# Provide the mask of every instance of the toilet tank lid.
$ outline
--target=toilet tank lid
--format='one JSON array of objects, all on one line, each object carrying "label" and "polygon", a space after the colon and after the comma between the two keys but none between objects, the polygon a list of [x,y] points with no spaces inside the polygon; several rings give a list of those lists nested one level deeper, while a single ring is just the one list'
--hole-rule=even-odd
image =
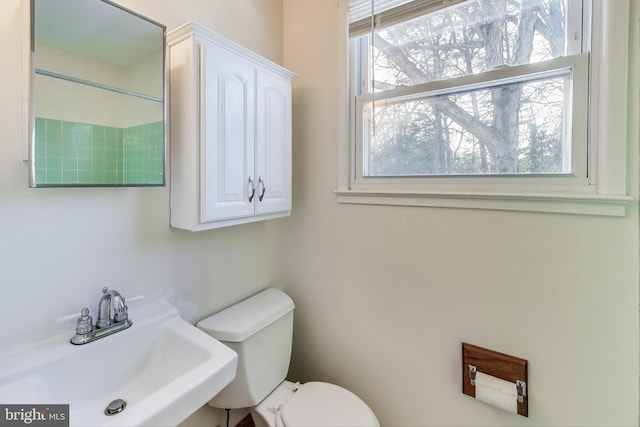
[{"label": "toilet tank lid", "polygon": [[274,322],[293,310],[294,306],[293,300],[286,293],[274,288],[269,288],[259,293],[210,316],[197,323],[198,327],[220,341],[235,342],[243,341],[270,324]]}]

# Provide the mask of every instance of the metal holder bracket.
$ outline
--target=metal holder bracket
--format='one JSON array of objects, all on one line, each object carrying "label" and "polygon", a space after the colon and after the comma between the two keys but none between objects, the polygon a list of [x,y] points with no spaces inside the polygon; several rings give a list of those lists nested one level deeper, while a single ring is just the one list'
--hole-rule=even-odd
[{"label": "metal holder bracket", "polygon": [[527,383],[521,380],[516,380],[516,387],[518,398],[518,402],[524,402],[524,397],[527,396]]},{"label": "metal holder bracket", "polygon": [[468,365],[468,372],[470,383],[473,386],[475,386],[475,382],[477,369],[476,366],[472,365]]}]

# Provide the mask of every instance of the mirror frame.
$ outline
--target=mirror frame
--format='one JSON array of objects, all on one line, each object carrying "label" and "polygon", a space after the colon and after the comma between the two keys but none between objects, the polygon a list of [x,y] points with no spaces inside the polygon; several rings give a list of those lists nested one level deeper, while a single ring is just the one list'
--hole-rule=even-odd
[{"label": "mirror frame", "polygon": [[35,91],[36,62],[35,41],[35,0],[23,0],[23,20],[24,24],[23,41],[24,56],[23,69],[28,71],[24,84],[23,118],[25,122],[22,149],[22,155],[23,161],[28,163],[29,177],[29,188],[38,188],[92,187],[97,188],[104,187],[108,188],[121,187],[165,187],[167,183],[168,126],[168,69],[166,36],[167,30],[166,26],[139,13],[108,0],[85,0],[90,1],[101,2],[121,10],[158,27],[162,32],[162,130],[163,134],[162,147],[162,181],[157,183],[124,183],[106,184],[96,183],[60,184],[49,184],[37,183],[35,177],[35,122],[36,118],[35,103],[36,96]]}]

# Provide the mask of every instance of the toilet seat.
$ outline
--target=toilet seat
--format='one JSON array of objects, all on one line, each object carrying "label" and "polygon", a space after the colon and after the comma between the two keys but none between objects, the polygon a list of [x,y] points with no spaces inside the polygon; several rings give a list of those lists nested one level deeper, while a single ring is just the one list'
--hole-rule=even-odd
[{"label": "toilet seat", "polygon": [[379,426],[378,421],[371,409],[357,396],[348,390],[333,384],[321,382],[310,382],[300,385],[293,385],[293,383],[286,382],[280,385],[295,390],[288,399],[277,405],[275,425],[297,427],[338,426],[342,427],[351,426]]}]

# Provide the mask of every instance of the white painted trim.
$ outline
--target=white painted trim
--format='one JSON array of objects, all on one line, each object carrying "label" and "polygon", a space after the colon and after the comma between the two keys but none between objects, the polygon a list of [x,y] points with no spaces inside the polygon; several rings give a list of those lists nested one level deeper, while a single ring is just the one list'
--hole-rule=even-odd
[{"label": "white painted trim", "polygon": [[208,222],[193,222],[187,226],[171,223],[171,227],[175,229],[182,229],[194,232],[209,230],[232,226],[281,218],[289,217],[291,213],[290,211],[285,211],[268,214],[265,214],[247,217],[219,220]]},{"label": "white painted trim", "polygon": [[188,22],[167,33],[166,38],[168,47],[170,47],[191,36],[197,36],[208,40],[220,47],[226,49],[235,54],[245,58],[261,66],[266,69],[290,79],[298,77],[296,74],[285,68],[236,43],[195,22]]},{"label": "white painted trim", "polygon": [[598,147],[594,155],[596,159],[597,186],[599,194],[626,194],[627,167],[626,160],[627,153],[628,87],[628,78],[629,62],[628,58],[630,5],[628,0],[604,1],[594,1],[594,17],[600,16],[600,20],[594,20],[593,59],[594,63],[592,81],[595,93],[592,99],[592,111],[591,122],[593,126],[591,136],[596,138],[594,147]]},{"label": "white painted trim", "polygon": [[336,191],[338,203],[353,204],[362,204],[454,208],[539,212],[610,216],[625,216],[627,207],[634,200],[629,196],[591,196],[583,194],[516,194],[486,193],[480,192],[466,193],[443,192],[424,194],[425,193],[369,191]]}]

